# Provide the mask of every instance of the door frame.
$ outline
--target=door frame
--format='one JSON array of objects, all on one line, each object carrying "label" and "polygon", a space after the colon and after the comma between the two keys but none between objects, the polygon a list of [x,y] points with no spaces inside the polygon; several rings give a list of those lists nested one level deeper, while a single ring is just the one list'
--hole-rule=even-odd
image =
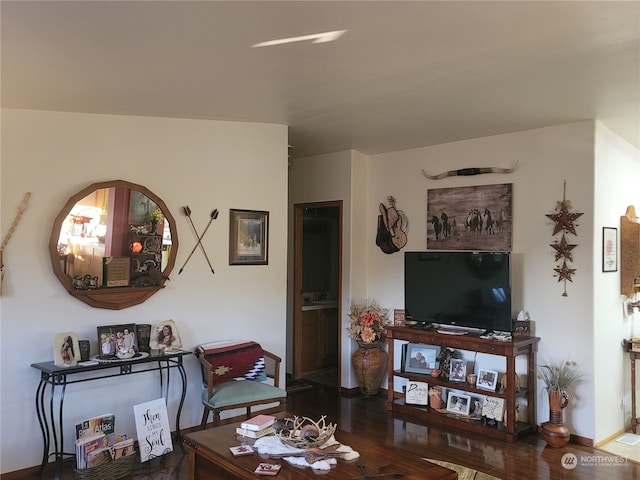
[{"label": "door frame", "polygon": [[300,203],[293,205],[294,212],[293,239],[294,250],[293,255],[293,336],[292,348],[293,352],[293,370],[292,374],[294,379],[300,379],[301,351],[295,346],[301,344],[301,334],[299,326],[302,318],[302,285],[303,280],[302,271],[303,256],[302,251],[303,225],[304,209],[309,208],[318,208],[337,207],[339,212],[338,219],[338,264],[337,268],[338,276],[337,298],[338,304],[338,333],[337,338],[338,390],[341,386],[341,371],[342,357],[341,353],[342,335],[342,268],[343,246],[343,200]]}]

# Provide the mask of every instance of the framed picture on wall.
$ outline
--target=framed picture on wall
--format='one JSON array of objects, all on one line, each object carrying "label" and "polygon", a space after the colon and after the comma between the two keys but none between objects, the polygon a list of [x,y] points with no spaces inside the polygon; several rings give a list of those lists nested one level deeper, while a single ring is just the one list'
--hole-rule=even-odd
[{"label": "framed picture on wall", "polygon": [[613,272],[617,271],[617,229],[610,227],[603,227],[602,244],[602,272]]},{"label": "framed picture on wall", "polygon": [[265,211],[242,210],[230,209],[229,255],[229,265],[264,265],[268,264],[268,226],[269,212]]}]

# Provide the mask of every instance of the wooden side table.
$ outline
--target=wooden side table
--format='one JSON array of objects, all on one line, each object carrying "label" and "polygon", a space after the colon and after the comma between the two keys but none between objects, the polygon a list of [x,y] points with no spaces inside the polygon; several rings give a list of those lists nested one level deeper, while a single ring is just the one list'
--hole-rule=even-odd
[{"label": "wooden side table", "polygon": [[623,344],[624,347],[629,356],[631,363],[631,403],[632,401],[631,410],[631,424],[633,433],[635,434],[639,420],[636,414],[636,368],[635,363],[636,359],[640,359],[640,352],[632,350],[632,341],[624,339]]}]

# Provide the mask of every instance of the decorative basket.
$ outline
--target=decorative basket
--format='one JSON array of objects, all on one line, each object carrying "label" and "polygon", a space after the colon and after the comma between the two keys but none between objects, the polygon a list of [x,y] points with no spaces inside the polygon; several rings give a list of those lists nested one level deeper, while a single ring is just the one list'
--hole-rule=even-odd
[{"label": "decorative basket", "polygon": [[129,475],[132,473],[135,461],[138,457],[137,454],[133,454],[108,462],[98,466],[86,469],[74,469],[76,479],[81,480],[113,480],[120,479]]}]

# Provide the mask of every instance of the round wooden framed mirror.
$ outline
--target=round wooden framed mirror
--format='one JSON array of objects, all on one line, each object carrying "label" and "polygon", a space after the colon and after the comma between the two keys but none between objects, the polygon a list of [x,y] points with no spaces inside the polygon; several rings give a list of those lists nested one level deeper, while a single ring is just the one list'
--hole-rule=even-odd
[{"label": "round wooden framed mirror", "polygon": [[49,249],[54,273],[69,293],[83,302],[96,308],[121,309],[142,303],[162,288],[174,267],[177,253],[178,239],[174,219],[163,200],[143,186],[120,180],[92,184],[70,197],[54,221],[49,244]]}]

